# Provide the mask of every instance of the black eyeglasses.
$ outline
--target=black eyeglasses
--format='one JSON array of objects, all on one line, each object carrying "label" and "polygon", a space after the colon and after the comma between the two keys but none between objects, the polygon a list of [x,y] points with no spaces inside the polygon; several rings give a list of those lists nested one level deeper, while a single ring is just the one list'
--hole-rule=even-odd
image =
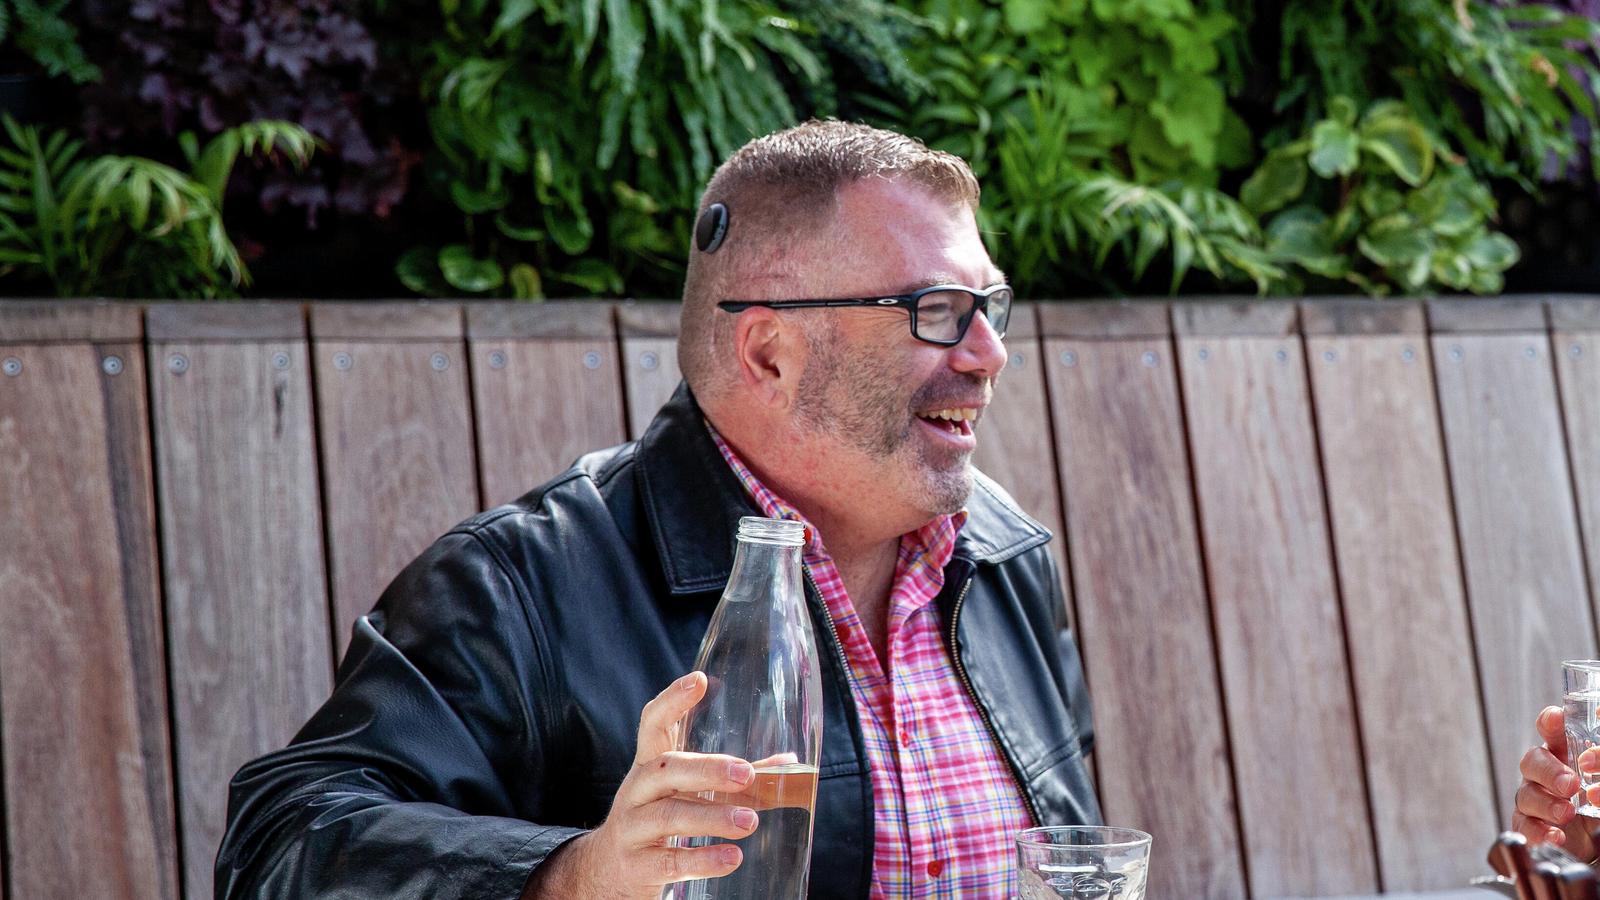
[{"label": "black eyeglasses", "polygon": [[963,339],[975,314],[983,312],[990,325],[999,336],[1004,336],[1010,315],[1013,293],[1009,285],[1001,284],[980,290],[946,284],[923,288],[909,294],[867,298],[816,299],[765,301],[723,301],[716,304],[721,310],[737,313],[754,306],[775,309],[796,308],[899,307],[907,309],[910,315],[910,327],[914,338],[941,346],[954,346]]}]

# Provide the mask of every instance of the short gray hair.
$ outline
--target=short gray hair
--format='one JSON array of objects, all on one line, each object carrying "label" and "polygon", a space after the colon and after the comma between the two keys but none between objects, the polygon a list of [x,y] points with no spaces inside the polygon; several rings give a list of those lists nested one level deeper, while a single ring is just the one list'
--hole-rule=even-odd
[{"label": "short gray hair", "polygon": [[936,197],[977,209],[980,187],[967,163],[953,154],[931,149],[912,137],[861,124],[829,120],[814,120],[752,140],[729,157],[715,172],[701,198],[698,214],[714,203],[723,203],[730,217],[725,243],[713,254],[691,249],[685,281],[678,348],[680,368],[693,391],[703,400],[718,392],[731,374],[719,368],[719,357],[732,338],[732,316],[719,316],[715,304],[740,290],[748,293],[763,275],[798,276],[796,246],[823,240],[836,211],[838,191],[852,183],[872,178],[910,181]]}]

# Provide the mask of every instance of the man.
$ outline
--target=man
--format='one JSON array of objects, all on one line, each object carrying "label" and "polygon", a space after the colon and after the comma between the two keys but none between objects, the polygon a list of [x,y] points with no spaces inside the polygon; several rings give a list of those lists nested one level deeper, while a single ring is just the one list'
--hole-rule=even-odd
[{"label": "man", "polygon": [[965,163],[899,135],[839,122],[813,122],[751,142],[721,166],[706,189],[686,280],[679,354],[686,381],[637,443],[591,454],[553,481],[453,529],[395,579],[372,614],[359,620],[333,695],[288,747],[245,766],[232,783],[229,828],[217,860],[217,896],[656,897],[665,883],[729,874],[742,859],[731,842],[690,850],[667,847],[669,835],[745,838],[756,822],[750,807],[678,799],[706,790],[737,794],[753,779],[748,760],[671,752],[671,726],[706,690],[702,673],[687,673],[730,569],[737,518],[754,513],[808,522],[807,592],[824,657],[825,723],[810,884],[817,897],[1007,896],[1012,886],[1012,837],[1026,825],[1097,822],[1099,814],[1083,759],[1091,741],[1088,707],[1044,530],[969,464],[983,410],[1007,358],[1001,339],[1011,299],[975,228],[978,187]]}]

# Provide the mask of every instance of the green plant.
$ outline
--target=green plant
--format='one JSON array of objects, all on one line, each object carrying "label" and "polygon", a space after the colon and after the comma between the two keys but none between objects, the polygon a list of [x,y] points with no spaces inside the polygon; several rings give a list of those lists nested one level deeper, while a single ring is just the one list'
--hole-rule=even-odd
[{"label": "green plant", "polygon": [[248,281],[248,273],[223,224],[223,190],[238,156],[270,156],[277,150],[302,166],[315,148],[315,139],[301,127],[280,121],[253,122],[221,133],[202,148],[190,133],[179,138],[190,167],[188,172],[142,157],[111,155],[84,157],[81,143],[64,133],[19,125],[8,116],[2,121],[10,146],[0,148],[0,277],[41,285],[58,296],[197,297],[226,296]]},{"label": "green plant", "polygon": [[1200,12],[1187,0],[929,0],[917,8],[932,27],[907,53],[930,87],[905,97],[866,97],[881,124],[911,133],[969,160],[986,189],[982,223],[994,249],[1013,265],[1013,279],[1026,294],[1064,294],[1084,285],[1112,293],[1134,290],[1158,257],[1170,264],[1172,291],[1197,266],[1223,282],[1250,281],[1265,291],[1280,273],[1259,254],[1260,237],[1251,218],[1216,188],[1220,171],[1250,162],[1249,132],[1226,103],[1215,45],[1235,24],[1222,12]]},{"label": "green plant", "polygon": [[1352,285],[1368,293],[1416,293],[1440,287],[1490,294],[1501,289],[1503,272],[1518,260],[1517,245],[1489,226],[1497,208],[1492,196],[1464,163],[1418,121],[1406,103],[1379,100],[1358,119],[1356,103],[1342,96],[1329,102],[1330,116],[1314,123],[1308,133],[1270,152],[1242,187],[1241,198],[1247,209],[1265,218],[1266,253],[1293,273],[1289,286],[1296,292],[1322,285]]},{"label": "green plant", "polygon": [[839,57],[880,78],[910,77],[902,64],[884,64],[910,20],[879,0],[803,3],[784,10],[759,0],[657,0],[636,4],[613,0],[443,0],[441,34],[427,46],[424,91],[436,151],[428,166],[432,183],[464,217],[460,239],[443,247],[416,247],[404,255],[396,269],[404,284],[423,294],[542,296],[547,289],[603,295],[677,289],[697,191],[718,161],[751,138],[797,121],[804,114],[831,112]]},{"label": "green plant", "polygon": [[[1360,108],[1385,97],[1403,99],[1423,127],[1463,151],[1468,165],[1476,175],[1514,178],[1530,190],[1551,158],[1571,162],[1580,147],[1572,129],[1576,118],[1596,119],[1591,96],[1600,75],[1589,54],[1600,40],[1600,22],[1538,3],[1500,4],[1479,0],[1301,0],[1273,8],[1277,19],[1265,18],[1257,32],[1270,38],[1253,48],[1242,33],[1226,35],[1225,55],[1237,61],[1234,78],[1242,85],[1249,62],[1277,58],[1277,75],[1259,88],[1274,100],[1269,114],[1282,125],[1266,136],[1267,146],[1277,146],[1326,115],[1333,97],[1350,97]],[[1245,0],[1210,0],[1241,15],[1260,5]],[[1265,7],[1252,12],[1266,18]]]},{"label": "green plant", "polygon": [[[982,214],[994,241],[1006,244],[995,248],[1013,271],[1013,280],[1039,288],[1067,272],[1117,294],[1140,281],[1156,258],[1168,259],[1171,271],[1169,289],[1175,292],[1191,269],[1199,267],[1222,283],[1249,281],[1263,294],[1281,281],[1285,273],[1262,252],[1262,237],[1254,219],[1239,203],[1214,187],[1173,180],[1145,185],[1120,176],[1092,150],[1105,123],[1081,90],[1048,83],[1028,96],[1026,115],[1008,114],[998,145],[999,166],[990,183],[991,197]],[[1080,112],[1080,102],[1092,108]]]},{"label": "green plant", "polygon": [[71,0],[0,0],[0,45],[10,40],[24,54],[35,62],[50,76],[63,75],[80,84],[96,80],[100,77],[99,68],[89,61],[78,42],[76,28],[63,17],[63,11]]}]

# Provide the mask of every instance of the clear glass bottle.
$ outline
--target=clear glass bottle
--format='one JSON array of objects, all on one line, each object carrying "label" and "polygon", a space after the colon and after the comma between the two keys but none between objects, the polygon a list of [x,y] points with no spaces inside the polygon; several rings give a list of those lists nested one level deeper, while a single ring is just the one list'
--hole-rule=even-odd
[{"label": "clear glass bottle", "polygon": [[[739,868],[727,877],[671,884],[662,892],[664,900],[730,900],[734,898],[801,899],[807,891],[823,719],[820,662],[801,577],[804,525],[786,520],[746,517],[740,520],[737,551],[731,575],[698,653],[694,668],[707,674],[709,684],[706,696],[679,724],[678,750],[729,754],[749,760],[755,767],[755,781],[742,793],[727,795],[707,792],[703,798],[755,808],[760,824],[750,837],[736,842],[744,854]],[[694,847],[723,842],[719,838],[675,838],[675,846]]]}]

